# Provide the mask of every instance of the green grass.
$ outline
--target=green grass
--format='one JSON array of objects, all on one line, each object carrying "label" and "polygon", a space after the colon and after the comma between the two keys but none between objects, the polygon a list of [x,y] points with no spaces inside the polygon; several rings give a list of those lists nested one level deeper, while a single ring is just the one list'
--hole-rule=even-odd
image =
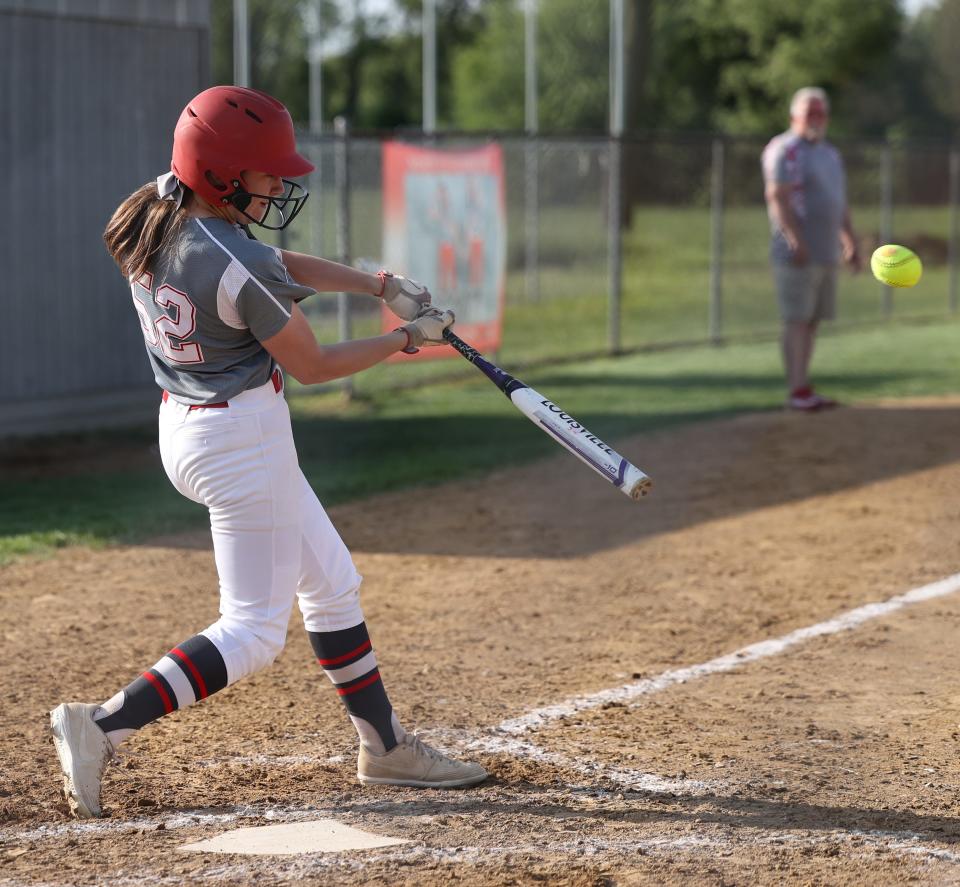
[{"label": "green grass", "polygon": [[[336,394],[303,394],[295,399],[298,447],[305,471],[324,501],[334,503],[384,490],[440,481],[501,466],[503,451],[517,464],[554,452],[556,446],[530,426],[474,369],[455,356],[452,360],[383,365],[356,376],[357,401],[345,405]],[[523,377],[605,438],[707,417],[777,407],[781,400],[781,375],[776,346],[768,343],[693,348],[523,371]],[[85,437],[85,446],[135,457],[136,469],[60,472],[28,479],[15,471],[0,472],[0,559],[49,552],[65,545],[133,541],[206,524],[206,511],[182,498],[169,486],[157,458],[144,458],[153,432],[143,428],[134,433]],[[497,359],[506,369],[607,350],[608,302],[606,223],[599,195],[586,195],[586,204],[546,205],[540,220],[540,299],[527,299],[523,264],[523,213],[515,195],[508,204],[510,238],[503,340]],[[704,341],[708,334],[710,269],[710,217],[705,207],[640,206],[623,238],[622,346],[628,349],[673,342]],[[829,392],[847,400],[960,391],[955,341],[960,325],[944,319],[938,326],[891,326],[831,336],[819,349],[815,370]],[[729,207],[724,216],[723,333],[733,338],[775,332],[779,326],[767,258],[768,231],[764,208],[759,205]],[[841,277],[839,307],[841,324],[876,323],[888,298],[894,318],[944,315],[948,305],[948,267],[920,251],[927,260],[922,285],[908,291],[887,293],[868,274]],[[894,242],[945,241],[950,228],[947,208],[898,206],[894,215]],[[359,188],[353,194],[353,254],[377,260],[381,233],[379,191]],[[289,248],[320,252],[318,217],[307,212],[289,232]],[[311,316],[322,342],[338,338],[330,296],[317,296]],[[353,336],[379,333],[379,315],[372,300],[354,300]],[[855,224],[864,234],[880,230],[878,206],[866,203],[853,209]],[[335,200],[320,202],[326,243],[333,241]],[[464,383],[436,384],[434,379],[462,375]]]},{"label": "green grass", "polygon": [[[469,381],[452,384],[428,384],[400,391],[366,385],[363,398],[347,404],[336,394],[303,394],[293,401],[296,436],[303,469],[323,501],[333,504],[387,490],[436,483],[554,454],[557,446],[532,426],[481,375],[465,364]],[[621,436],[739,412],[779,408],[782,401],[782,378],[777,347],[772,341],[715,348],[708,346],[545,367],[523,374],[524,379],[610,442]],[[146,540],[158,534],[204,526],[207,512],[179,496],[167,482],[157,457],[148,455],[148,433],[85,435],[84,447],[119,453],[113,464],[131,464],[130,454],[139,454],[135,469],[58,470],[59,476],[26,477],[13,468],[0,474],[0,561],[24,554],[42,554],[64,545]],[[960,392],[960,322],[944,320],[934,325],[893,325],[823,336],[813,370],[823,390],[846,401]],[[395,382],[415,381],[420,367],[400,365],[377,370]]]},{"label": "green grass", "polygon": [[[523,216],[516,205],[509,205],[509,241],[503,340],[499,355],[503,362],[512,365],[605,351],[608,343],[608,283],[606,227],[602,204],[597,198],[594,205],[553,205],[545,208],[540,221],[540,299],[527,299],[523,254]],[[662,343],[705,341],[709,336],[711,235],[708,209],[688,206],[647,205],[636,208],[631,228],[623,234],[623,277],[621,343],[626,350]],[[922,284],[911,291],[885,290],[866,270],[857,277],[842,271],[839,286],[839,320],[846,324],[874,323],[884,318],[887,308],[895,319],[940,316],[948,309],[949,272],[943,253],[949,233],[948,208],[899,205],[893,215],[893,241],[917,245],[926,264]],[[723,216],[722,334],[734,338],[776,332],[779,324],[771,274],[767,259],[769,237],[765,209],[760,204],[728,207]],[[312,301],[319,336],[328,342],[337,337],[337,324],[329,297],[322,296]],[[879,208],[872,203],[853,207],[854,222],[864,237],[874,236],[880,227]],[[379,333],[379,315],[367,309],[375,304],[359,302],[353,316],[354,336]],[[358,377],[357,390],[371,395],[394,378],[394,367],[380,367]],[[359,191],[354,196],[355,212],[368,221],[379,218],[375,193]],[[421,364],[409,377],[427,380],[451,373],[449,360]],[[376,239],[366,232],[356,254],[370,256]],[[298,233],[298,247],[310,249],[311,228]]]}]

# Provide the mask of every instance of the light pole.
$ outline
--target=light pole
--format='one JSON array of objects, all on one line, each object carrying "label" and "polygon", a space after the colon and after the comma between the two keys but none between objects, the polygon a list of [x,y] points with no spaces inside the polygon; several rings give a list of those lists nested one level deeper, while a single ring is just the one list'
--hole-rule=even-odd
[{"label": "light pole", "polygon": [[525,233],[526,243],[526,294],[529,301],[539,301],[538,247],[539,243],[538,192],[539,179],[538,114],[538,91],[536,45],[537,29],[537,0],[525,0],[525,127],[527,138],[525,157],[525,193],[526,215]]},{"label": "light pole", "polygon": [[322,39],[323,35],[322,0],[311,0],[310,4],[304,11],[304,23],[308,44],[308,73],[309,129],[312,134],[321,135],[323,126],[322,77],[323,47]]},{"label": "light pole", "polygon": [[422,83],[423,101],[422,124],[424,133],[434,133],[436,128],[436,0],[423,0],[422,47],[423,58],[422,65]]},{"label": "light pole", "polygon": [[249,87],[250,83],[248,10],[247,0],[234,0],[233,4],[234,20],[233,34],[234,62],[234,84],[238,86]]},{"label": "light pole", "polygon": [[621,226],[622,147],[621,141],[624,123],[624,0],[610,0],[610,127],[609,138],[608,263],[609,301],[608,332],[608,347],[611,353],[619,352],[621,345],[622,257]]}]

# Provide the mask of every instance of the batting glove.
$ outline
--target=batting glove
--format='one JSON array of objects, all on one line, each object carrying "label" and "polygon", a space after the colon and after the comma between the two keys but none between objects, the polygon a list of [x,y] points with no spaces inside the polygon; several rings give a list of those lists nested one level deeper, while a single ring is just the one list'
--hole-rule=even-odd
[{"label": "batting glove", "polygon": [[421,347],[436,346],[446,344],[443,335],[444,330],[452,326],[455,321],[455,315],[453,311],[448,309],[426,308],[414,321],[397,328],[406,332],[408,337],[408,346],[402,350],[407,353],[415,353]]},{"label": "batting glove", "polygon": [[377,274],[381,281],[381,290],[378,294],[394,314],[404,320],[413,321],[423,309],[430,306],[432,298],[428,288],[414,281],[381,269]]}]

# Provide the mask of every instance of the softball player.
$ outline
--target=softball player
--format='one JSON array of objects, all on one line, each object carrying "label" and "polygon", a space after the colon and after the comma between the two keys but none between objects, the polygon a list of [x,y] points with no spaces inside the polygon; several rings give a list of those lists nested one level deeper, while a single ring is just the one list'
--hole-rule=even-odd
[{"label": "softball player", "polygon": [[[103,234],[108,249],[129,281],[149,360],[163,394],[159,414],[160,450],[165,471],[179,493],[208,507],[220,588],[220,619],[166,653],[156,664],[102,704],[63,703],[51,712],[51,726],[70,808],[80,818],[100,815],[100,784],[106,764],[125,737],[162,716],[200,700],[270,664],[282,649],[295,596],[318,661],[341,697],[360,736],[358,779],[363,783],[445,787],[472,785],[487,777],[481,766],[449,759],[401,728],[385,692],[359,601],[360,577],[349,553],[298,466],[280,367],[306,385],[343,377],[375,365],[396,352],[443,344],[442,333],[455,320],[452,312],[433,309],[427,289],[386,271],[373,275],[317,258],[270,247],[252,238],[247,227],[251,222],[275,230],[287,226],[302,208],[308,193],[287,178],[310,173],[314,166],[297,152],[291,118],[284,105],[262,92],[221,85],[202,92],[186,106],[176,126],[171,171],[135,191],[117,209]],[[378,294],[405,323],[384,336],[319,346],[298,304],[316,290]]]}]

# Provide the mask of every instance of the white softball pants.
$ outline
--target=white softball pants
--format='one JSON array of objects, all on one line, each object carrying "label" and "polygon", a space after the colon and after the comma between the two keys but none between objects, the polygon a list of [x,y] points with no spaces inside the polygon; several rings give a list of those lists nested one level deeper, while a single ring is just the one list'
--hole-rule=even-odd
[{"label": "white softball pants", "polygon": [[231,399],[228,407],[191,410],[169,397],[160,407],[159,434],[161,457],[168,477],[179,492],[209,509],[215,557],[220,583],[220,618],[202,632],[223,655],[229,684],[270,664],[283,649],[293,601],[296,596],[307,631],[324,632],[353,627],[364,620],[359,600],[360,577],[348,551],[300,469],[293,439],[288,406],[271,382]]}]

